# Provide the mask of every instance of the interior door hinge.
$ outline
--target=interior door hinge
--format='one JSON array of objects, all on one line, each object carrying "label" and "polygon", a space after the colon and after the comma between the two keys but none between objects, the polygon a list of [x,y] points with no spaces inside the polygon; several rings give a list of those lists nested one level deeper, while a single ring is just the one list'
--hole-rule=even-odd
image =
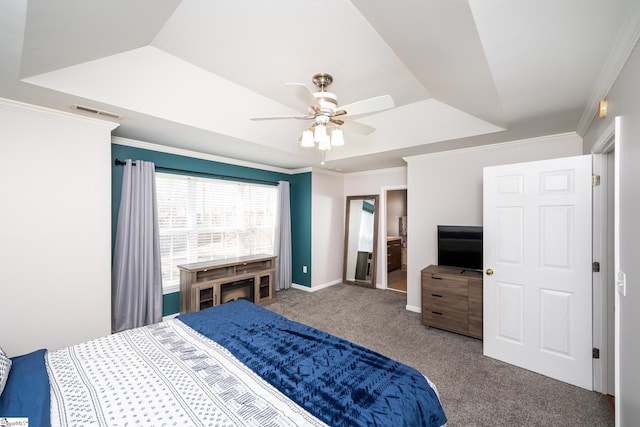
[{"label": "interior door hinge", "polygon": [[593,348],[592,351],[592,358],[595,359],[599,359],[600,357],[600,350],[597,348]]},{"label": "interior door hinge", "polygon": [[595,260],[592,264],[592,272],[600,272],[600,263],[596,261]]},{"label": "interior door hinge", "polygon": [[600,175],[594,175],[596,174],[592,175],[592,186],[595,187],[600,185]]}]

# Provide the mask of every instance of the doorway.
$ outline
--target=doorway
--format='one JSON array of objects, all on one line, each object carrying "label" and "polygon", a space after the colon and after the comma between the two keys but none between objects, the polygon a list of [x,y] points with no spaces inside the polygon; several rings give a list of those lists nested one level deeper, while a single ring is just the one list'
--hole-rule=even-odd
[{"label": "doorway", "polygon": [[616,186],[615,182],[616,170],[615,123],[613,123],[603,133],[592,149],[594,160],[594,174],[600,177],[600,184],[594,188],[594,233],[593,260],[599,263],[599,272],[593,273],[594,313],[594,333],[593,340],[594,348],[599,349],[599,358],[594,360],[593,366],[594,376],[594,390],[603,393],[608,406],[613,415],[615,411],[615,393],[616,383],[615,362],[616,358],[615,327],[615,203]]},{"label": "doorway", "polygon": [[395,189],[386,191],[385,221],[387,266],[386,270],[386,279],[388,289],[407,293],[407,241],[408,237],[407,216],[407,188],[403,189]]}]

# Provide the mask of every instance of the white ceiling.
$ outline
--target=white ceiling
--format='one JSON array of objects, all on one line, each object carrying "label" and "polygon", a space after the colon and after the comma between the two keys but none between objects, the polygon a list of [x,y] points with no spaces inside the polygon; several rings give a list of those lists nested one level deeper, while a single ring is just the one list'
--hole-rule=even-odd
[{"label": "white ceiling", "polygon": [[69,112],[74,103],[122,115],[116,136],[289,169],[321,165],[322,151],[299,147],[299,136],[308,123],[298,120],[250,121],[248,117],[305,114],[306,110],[285,82],[304,83],[315,92],[311,77],[318,72],[330,73],[335,80],[328,90],[336,94],[341,105],[384,94],[392,95],[396,108],[357,119],[378,129],[368,137],[345,132],[345,145],[327,152],[325,168],[350,172],[404,165],[404,156],[575,131],[584,132],[594,117],[597,101],[604,96],[640,35],[640,6],[638,0],[401,0],[333,0],[329,1],[281,0],[273,2],[232,0],[55,0],[9,0],[0,3],[0,96]]}]

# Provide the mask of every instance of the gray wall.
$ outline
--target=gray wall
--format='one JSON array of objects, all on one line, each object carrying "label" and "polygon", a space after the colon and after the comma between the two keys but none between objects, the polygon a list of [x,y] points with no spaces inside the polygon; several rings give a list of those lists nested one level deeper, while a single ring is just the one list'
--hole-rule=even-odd
[{"label": "gray wall", "polygon": [[489,166],[580,155],[582,151],[582,139],[574,133],[530,140],[420,156],[408,158],[408,228],[410,236],[408,240],[407,283],[407,309],[414,311],[421,311],[420,270],[431,264],[437,264],[436,226],[440,224],[453,225],[482,225],[482,192],[483,167]]},{"label": "gray wall", "polygon": [[640,419],[640,370],[637,365],[640,360],[640,343],[637,332],[640,321],[640,266],[638,260],[638,242],[640,242],[640,228],[638,221],[640,214],[640,49],[637,44],[608,95],[609,106],[607,118],[593,121],[584,138],[584,152],[589,153],[591,148],[616,116],[621,116],[621,127],[615,149],[620,158],[619,172],[620,176],[618,189],[620,193],[619,204],[620,226],[620,269],[626,273],[627,281],[627,293],[624,297],[618,296],[617,314],[619,318],[618,338],[619,376],[616,392],[616,426],[636,425]]}]

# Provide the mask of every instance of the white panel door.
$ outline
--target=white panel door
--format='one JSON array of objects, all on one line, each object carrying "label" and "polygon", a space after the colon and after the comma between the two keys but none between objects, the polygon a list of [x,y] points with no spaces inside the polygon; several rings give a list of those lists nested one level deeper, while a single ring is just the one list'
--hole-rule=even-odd
[{"label": "white panel door", "polygon": [[592,386],[592,357],[591,214],[591,155],[484,168],[484,337],[483,346],[485,355],[591,390]]}]

